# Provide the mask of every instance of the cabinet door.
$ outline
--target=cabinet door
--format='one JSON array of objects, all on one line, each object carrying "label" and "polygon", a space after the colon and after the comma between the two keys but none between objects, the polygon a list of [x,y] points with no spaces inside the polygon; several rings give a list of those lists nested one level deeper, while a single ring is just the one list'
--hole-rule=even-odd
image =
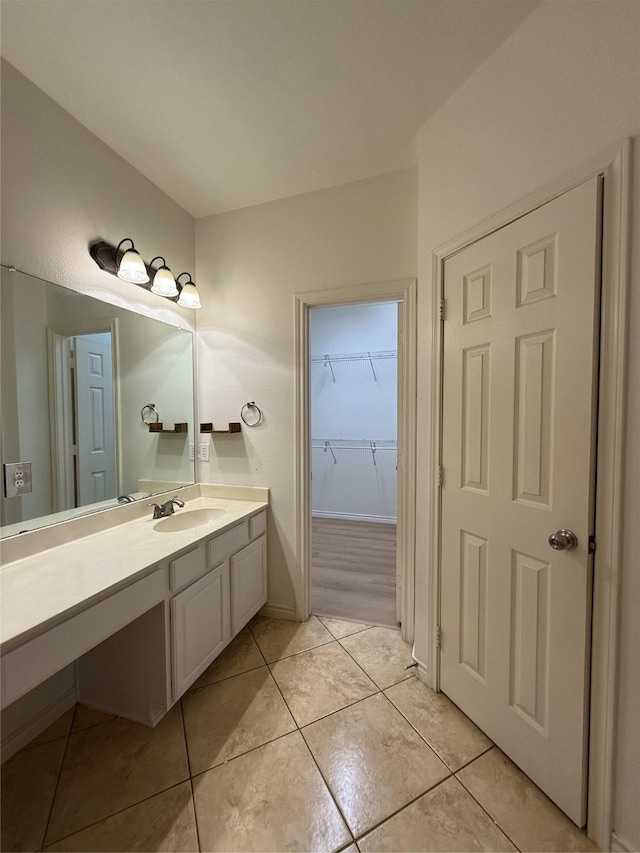
[{"label": "cabinet door", "polygon": [[266,536],[262,536],[231,557],[232,634],[234,637],[252,617],[267,602]]},{"label": "cabinet door", "polygon": [[173,675],[174,699],[178,699],[226,646],[231,636],[229,620],[229,563],[226,561],[174,597],[171,602]]}]

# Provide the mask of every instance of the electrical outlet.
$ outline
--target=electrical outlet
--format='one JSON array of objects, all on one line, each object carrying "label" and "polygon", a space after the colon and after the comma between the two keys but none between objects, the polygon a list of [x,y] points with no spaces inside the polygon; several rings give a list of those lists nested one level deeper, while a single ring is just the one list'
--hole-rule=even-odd
[{"label": "electrical outlet", "polygon": [[201,461],[210,462],[210,446],[209,442],[203,442],[198,444],[198,457]]},{"label": "electrical outlet", "polygon": [[32,483],[31,462],[4,463],[4,493],[6,497],[13,497],[31,493],[32,491]]}]

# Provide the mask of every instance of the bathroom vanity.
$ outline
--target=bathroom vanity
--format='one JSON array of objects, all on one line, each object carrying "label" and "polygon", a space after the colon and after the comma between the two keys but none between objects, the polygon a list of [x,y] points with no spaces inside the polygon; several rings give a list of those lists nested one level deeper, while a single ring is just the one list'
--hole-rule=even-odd
[{"label": "bathroom vanity", "polygon": [[196,485],[185,490],[186,506],[167,518],[152,520],[150,509],[136,506],[111,511],[126,521],[8,562],[1,567],[2,617],[0,636],[2,708],[11,704],[75,660],[77,700],[91,707],[154,726],[267,601],[266,518],[268,489],[246,490],[263,499],[249,500],[216,496],[214,488]]}]

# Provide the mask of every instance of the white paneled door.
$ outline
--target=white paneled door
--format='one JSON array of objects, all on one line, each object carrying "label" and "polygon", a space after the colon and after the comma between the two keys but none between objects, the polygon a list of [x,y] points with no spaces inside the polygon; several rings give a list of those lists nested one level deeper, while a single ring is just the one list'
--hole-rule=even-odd
[{"label": "white paneled door", "polygon": [[[444,263],[445,290],[442,465],[441,689],[469,716],[580,826],[586,820],[586,801],[590,624],[592,568],[589,539],[594,530],[595,448],[597,390],[601,183],[596,177],[459,252]],[[571,538],[560,533],[553,549],[548,538],[565,528],[577,537],[577,547],[571,551]]]},{"label": "white paneled door", "polygon": [[82,506],[116,497],[113,387],[112,355],[110,337],[105,334],[75,338],[75,364],[77,468],[77,505]]}]

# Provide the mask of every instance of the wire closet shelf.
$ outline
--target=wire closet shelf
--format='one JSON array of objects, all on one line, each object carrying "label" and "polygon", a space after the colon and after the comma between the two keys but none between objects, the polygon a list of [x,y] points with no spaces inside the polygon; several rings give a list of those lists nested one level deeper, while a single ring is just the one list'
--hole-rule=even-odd
[{"label": "wire closet shelf", "polygon": [[397,441],[393,440],[359,440],[337,439],[312,439],[312,449],[321,449],[325,453],[330,453],[333,459],[333,463],[337,465],[337,458],[334,451],[344,451],[365,450],[371,453],[374,466],[376,465],[376,454],[381,451],[397,453]]},{"label": "wire closet shelf", "polygon": [[333,363],[346,362],[368,361],[371,368],[374,380],[377,381],[377,377],[374,366],[374,361],[379,360],[397,359],[397,350],[387,350],[383,351],[375,351],[355,353],[339,353],[311,356],[311,364],[322,364],[330,369],[334,384],[336,379],[333,367]]}]

